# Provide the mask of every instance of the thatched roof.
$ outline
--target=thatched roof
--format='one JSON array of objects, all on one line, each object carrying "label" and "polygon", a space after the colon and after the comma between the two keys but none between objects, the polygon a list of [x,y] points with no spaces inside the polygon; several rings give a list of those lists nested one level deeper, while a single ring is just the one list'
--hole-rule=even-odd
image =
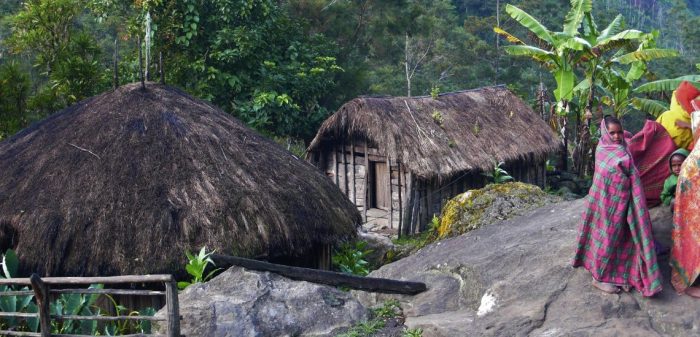
[{"label": "thatched roof", "polygon": [[348,145],[350,138],[367,140],[394,161],[398,160],[420,178],[445,178],[461,172],[472,170],[490,170],[493,166],[493,161],[511,161],[525,158],[531,154],[539,158],[557,149],[558,142],[550,127],[524,102],[504,87],[496,86],[443,94],[434,99],[430,96],[416,97],[364,97],[356,98],[345,104],[324,122],[308,149],[309,152],[318,150],[327,142],[340,142],[343,138]]},{"label": "thatched roof", "polygon": [[307,253],[314,245],[332,243],[341,238],[352,237],[361,218],[357,210],[332,182],[310,164],[297,158],[273,142],[259,135],[219,109],[173,88],[150,83],[145,91],[134,83],[86,100],[55,114],[0,144],[0,245],[17,249],[23,269],[50,275],[98,275],[171,272],[184,269],[184,252],[205,246],[218,252],[248,256],[292,257]]}]

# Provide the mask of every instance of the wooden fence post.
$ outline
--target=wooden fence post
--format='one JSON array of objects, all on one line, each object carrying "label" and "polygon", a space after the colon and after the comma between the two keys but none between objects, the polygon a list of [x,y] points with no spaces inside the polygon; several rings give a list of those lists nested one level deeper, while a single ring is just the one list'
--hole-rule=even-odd
[{"label": "wooden fence post", "polygon": [[178,298],[177,285],[175,280],[170,280],[172,281],[165,282],[166,290],[166,295],[168,324],[167,335],[169,337],[180,337],[180,320]]},{"label": "wooden fence post", "polygon": [[49,288],[41,279],[35,272],[30,276],[30,280],[33,289],[38,306],[41,333],[41,337],[51,337],[49,302],[50,300],[48,295],[49,293]]}]

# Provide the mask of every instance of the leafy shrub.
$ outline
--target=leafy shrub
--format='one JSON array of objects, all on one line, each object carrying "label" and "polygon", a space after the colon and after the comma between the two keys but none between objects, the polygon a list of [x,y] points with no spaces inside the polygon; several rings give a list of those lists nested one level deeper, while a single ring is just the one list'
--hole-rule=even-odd
[{"label": "leafy shrub", "polygon": [[216,266],[210,257],[215,251],[207,253],[206,251],[206,247],[202,247],[198,254],[194,255],[187,251],[186,254],[188,261],[186,268],[187,273],[193,277],[190,281],[181,281],[177,283],[178,289],[183,289],[190,285],[208,281],[217,272],[221,270],[221,268],[217,268],[204,275],[205,271],[210,263],[213,266]]},{"label": "leafy shrub", "polygon": [[367,248],[367,242],[363,241],[358,241],[354,243],[345,243],[340,246],[332,257],[332,263],[334,267],[341,272],[354,275],[365,276],[369,273],[369,263],[366,259],[367,255],[373,251]]},{"label": "leafy shrub", "polygon": [[508,174],[508,172],[501,167],[505,164],[502,162],[494,163],[493,171],[489,172],[483,174],[488,177],[489,177],[492,182],[498,184],[505,183],[505,182],[514,180],[514,178]]},{"label": "leafy shrub", "polygon": [[421,328],[417,328],[415,329],[407,329],[403,332],[402,337],[422,337],[423,330]]}]

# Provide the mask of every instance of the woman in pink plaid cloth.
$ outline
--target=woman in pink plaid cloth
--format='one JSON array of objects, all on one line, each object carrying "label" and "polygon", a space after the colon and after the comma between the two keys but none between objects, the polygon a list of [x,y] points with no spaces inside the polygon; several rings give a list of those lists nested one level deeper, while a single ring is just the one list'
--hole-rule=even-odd
[{"label": "woman in pink plaid cloth", "polygon": [[623,135],[622,123],[616,118],[608,116],[600,124],[601,136],[594,159],[596,163],[592,186],[586,199],[573,267],[583,266],[593,275],[593,286],[607,293],[615,293],[635,287],[643,296],[651,296],[662,290],[660,272],[655,253],[650,220],[643,188],[638,171],[627,148]]}]

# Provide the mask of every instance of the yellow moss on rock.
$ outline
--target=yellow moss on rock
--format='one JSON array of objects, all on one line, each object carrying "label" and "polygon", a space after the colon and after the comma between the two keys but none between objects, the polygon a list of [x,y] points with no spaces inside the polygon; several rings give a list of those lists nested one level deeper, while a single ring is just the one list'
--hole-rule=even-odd
[{"label": "yellow moss on rock", "polygon": [[547,203],[559,201],[559,198],[549,195],[536,186],[519,182],[510,182],[501,184],[491,184],[481,189],[468,191],[459,195],[448,201],[443,209],[438,234],[439,238],[444,238],[459,235],[480,227],[485,224],[504,220],[521,214],[528,210],[541,206]]}]

